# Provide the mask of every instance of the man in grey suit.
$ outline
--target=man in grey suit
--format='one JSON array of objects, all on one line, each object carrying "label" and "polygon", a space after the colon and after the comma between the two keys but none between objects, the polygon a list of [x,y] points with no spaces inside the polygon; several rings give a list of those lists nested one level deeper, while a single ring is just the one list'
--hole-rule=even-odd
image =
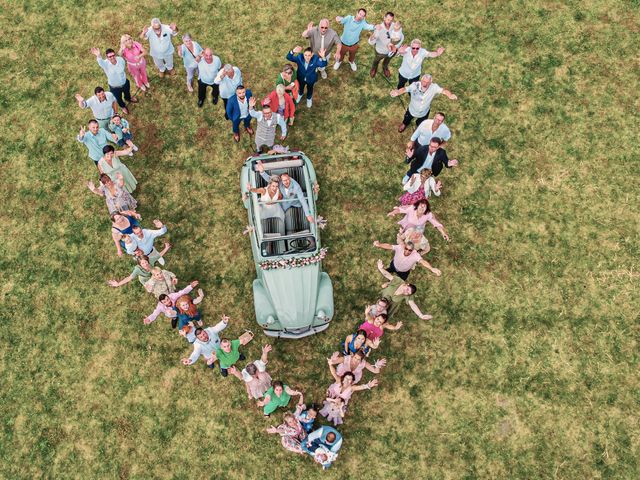
[{"label": "man in grey suit", "polygon": [[[308,221],[313,224],[314,219],[310,212],[308,205],[301,187],[296,180],[292,179],[287,172],[280,174],[280,180],[279,187],[285,201],[280,204],[285,213],[290,207],[298,208],[302,208]],[[270,177],[264,170],[263,162],[257,161],[256,167],[261,176],[266,182],[270,182]]]},{"label": "man in grey suit", "polygon": [[[319,51],[323,50],[326,52],[325,57],[328,63],[333,47],[336,46],[336,53],[339,54],[341,45],[340,38],[336,31],[329,27],[329,19],[322,19],[319,23],[318,27],[314,27],[314,23],[310,22],[307,27],[307,28],[302,34],[303,37],[308,39],[313,54],[319,54]],[[326,67],[318,68],[318,69],[323,79],[327,79]]]}]

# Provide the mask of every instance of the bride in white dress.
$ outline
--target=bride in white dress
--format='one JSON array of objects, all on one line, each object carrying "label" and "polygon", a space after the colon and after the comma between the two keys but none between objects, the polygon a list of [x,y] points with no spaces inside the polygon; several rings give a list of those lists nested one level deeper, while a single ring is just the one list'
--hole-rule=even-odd
[{"label": "bride in white dress", "polygon": [[260,201],[260,219],[273,218],[279,218],[284,221],[285,215],[280,203],[275,203],[276,201],[284,199],[279,187],[279,177],[274,175],[270,179],[269,184],[264,188],[251,188],[249,184],[247,187],[248,191],[260,194],[259,203]]}]

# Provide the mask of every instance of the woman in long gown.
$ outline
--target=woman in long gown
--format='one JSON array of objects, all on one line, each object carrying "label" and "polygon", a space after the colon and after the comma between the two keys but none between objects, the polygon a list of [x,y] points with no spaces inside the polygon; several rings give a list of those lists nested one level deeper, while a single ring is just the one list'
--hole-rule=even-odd
[{"label": "woman in long gown", "polygon": [[247,186],[247,190],[253,193],[260,193],[260,219],[273,218],[279,218],[284,222],[285,215],[283,210],[281,204],[276,202],[283,199],[282,191],[280,191],[279,184],[280,179],[276,174],[270,178],[268,185],[264,188],[253,188],[249,185]]},{"label": "woman in long gown", "polygon": [[127,192],[132,193],[136,188],[138,182],[126,165],[120,161],[118,157],[129,153],[132,149],[127,149],[116,152],[113,146],[107,144],[103,149],[103,156],[98,163],[98,168],[101,174],[107,174],[115,182],[118,178],[117,173],[122,174],[122,179],[124,183],[124,187]]}]

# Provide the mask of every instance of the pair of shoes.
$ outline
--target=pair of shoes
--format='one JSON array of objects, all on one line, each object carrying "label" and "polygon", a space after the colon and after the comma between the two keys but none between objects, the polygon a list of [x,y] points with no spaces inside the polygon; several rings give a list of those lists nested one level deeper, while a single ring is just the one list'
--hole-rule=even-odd
[{"label": "pair of shoes", "polygon": [[325,70],[326,69],[324,69],[320,71],[322,79],[326,79],[327,78],[327,74]]},{"label": "pair of shoes", "polygon": [[192,86],[191,85],[187,85],[187,91],[190,93],[192,93],[194,90]]},{"label": "pair of shoes", "polygon": [[391,74],[390,70],[387,68],[385,68],[383,73],[386,78],[390,78]]},{"label": "pair of shoes", "polygon": [[139,149],[134,143],[132,146],[133,152],[137,152]]},{"label": "pair of shoes", "polygon": [[176,74],[175,68],[173,69],[171,69],[167,71],[169,75],[173,76],[174,75]]},{"label": "pair of shoes", "polygon": [[122,107],[122,113],[123,113],[127,115],[129,114],[129,111],[127,107]]},{"label": "pair of shoes", "polygon": [[198,107],[201,108],[203,106],[204,100],[198,100]]},{"label": "pair of shoes", "polygon": [[143,85],[139,87],[141,91],[146,92],[146,87]]},{"label": "pair of shoes", "polygon": [[217,105],[219,100],[219,97],[214,97],[212,101],[214,105]]},{"label": "pair of shoes", "polygon": [[240,139],[240,135],[238,133],[234,133],[233,136],[234,140],[236,143],[239,142]]},{"label": "pair of shoes", "polygon": [[349,62],[352,70],[353,71],[355,72],[357,70],[357,66],[355,62]]},{"label": "pair of shoes", "polygon": [[296,103],[299,103],[303,97],[303,95],[301,94],[299,94],[296,100]]},{"label": "pair of shoes", "polygon": [[162,78],[166,77],[165,76],[165,72],[161,71],[159,73],[159,77]]},{"label": "pair of shoes", "polygon": [[340,67],[341,63],[340,61],[336,61],[333,67],[335,69],[333,70],[338,70]]},{"label": "pair of shoes", "polygon": [[375,77],[377,72],[376,68],[371,68],[370,73],[370,77],[373,78]]},{"label": "pair of shoes", "polygon": [[246,127],[245,129],[246,131],[249,135],[253,135],[254,134],[254,130],[250,127]]},{"label": "pair of shoes", "polygon": [[150,84],[148,82],[145,84],[146,88],[150,88]]},{"label": "pair of shoes", "polygon": [[406,128],[407,127],[403,122],[398,128],[398,132],[402,133]]},{"label": "pair of shoes", "polygon": [[312,104],[312,99],[307,99],[306,104],[307,108],[311,108]]},{"label": "pair of shoes", "polygon": [[158,263],[163,266],[164,266],[166,262],[165,261],[163,257],[159,257],[158,259]]},{"label": "pair of shoes", "polygon": [[138,99],[136,97],[132,97],[129,101],[131,103],[138,103]]}]

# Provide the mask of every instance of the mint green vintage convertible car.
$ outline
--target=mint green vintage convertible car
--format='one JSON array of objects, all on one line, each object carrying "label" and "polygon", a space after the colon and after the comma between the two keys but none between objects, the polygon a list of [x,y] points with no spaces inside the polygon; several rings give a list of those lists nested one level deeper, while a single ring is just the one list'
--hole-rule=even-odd
[{"label": "mint green vintage convertible car", "polygon": [[[322,247],[317,222],[309,222],[299,200],[285,199],[265,202],[259,194],[248,191],[248,185],[252,188],[264,188],[270,176],[288,173],[292,180],[290,188],[295,189],[295,183],[299,184],[300,192],[311,216],[317,220],[315,202],[318,196],[313,187],[316,183],[315,171],[309,158],[302,152],[293,152],[280,155],[262,155],[248,158],[242,166],[240,181],[244,204],[248,211],[251,244],[257,275],[253,283],[254,304],[257,322],[263,328],[266,335],[285,338],[301,338],[325,330],[329,325],[334,313],[333,292],[331,280],[327,273],[322,272],[322,259],[327,251]],[[264,174],[258,171],[258,160],[263,164]]]}]

